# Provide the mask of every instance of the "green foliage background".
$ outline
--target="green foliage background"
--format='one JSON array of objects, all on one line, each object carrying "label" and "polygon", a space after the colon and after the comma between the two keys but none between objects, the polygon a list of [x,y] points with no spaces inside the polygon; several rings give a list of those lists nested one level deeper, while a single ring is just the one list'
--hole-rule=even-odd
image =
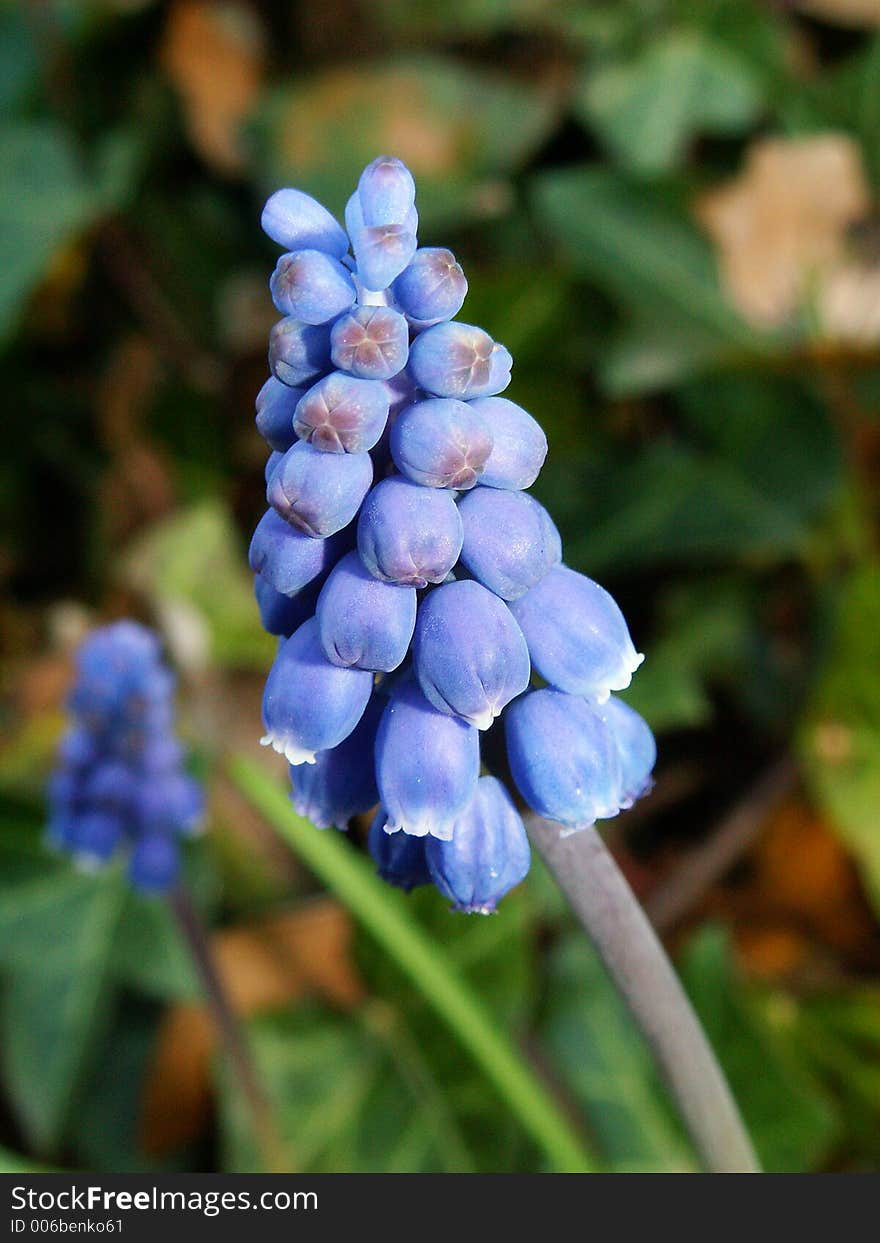
[{"label": "green foliage background", "polygon": [[[664,883],[779,758],[796,758],[799,813],[818,821],[852,882],[846,907],[818,922],[751,892],[750,855],[677,923],[669,941],[770,1170],[875,1169],[880,1165],[880,581],[877,490],[880,479],[880,221],[880,18],[828,0],[782,6],[755,0],[388,0],[287,3],[55,0],[0,9],[0,328],[5,404],[0,462],[0,618],[5,680],[0,743],[0,1133],[9,1169],[33,1159],[99,1169],[250,1168],[257,1160],[233,1085],[218,1068],[214,1123],[177,1150],[148,1155],[140,1118],[156,1033],[167,1005],[198,993],[166,911],[125,894],[119,876],[81,877],[41,848],[42,788],[60,722],[60,695],[21,691],[57,658],[73,604],[93,619],[132,611],[161,626],[183,671],[189,730],[213,793],[214,833],[189,861],[199,904],[217,927],[310,900],[316,882],[241,835],[240,812],[221,776],[224,753],[253,744],[254,690],[274,648],[260,631],[244,563],[245,544],[262,506],[262,456],[251,418],[273,315],[265,287],[274,249],[257,227],[262,198],[281,183],[306,188],[339,213],[361,166],[382,150],[403,156],[418,176],[422,244],[452,245],[471,279],[465,314],[513,350],[513,396],[544,423],[552,451],[535,491],[557,515],[569,562],[615,590],[648,659],[629,696],[660,734],[661,760],[655,799],[611,829],[621,858],[645,893]],[[342,1012],[315,1000],[260,1015],[252,1032],[280,1124],[300,1169],[513,1171],[545,1168],[509,1110],[367,935],[354,948],[366,1000]],[[493,921],[456,921],[432,895],[416,894],[410,910],[553,1083],[602,1161],[619,1170],[694,1169],[695,1160],[626,1014],[539,867]],[[769,190],[753,173],[756,144],[777,141],[795,153],[824,138],[856,162],[851,218],[816,224],[802,202],[822,203],[822,175],[799,190],[799,164]],[[733,183],[741,189],[733,221],[754,243],[744,294],[704,205]],[[778,313],[763,318],[750,309],[788,246],[795,285]],[[800,947],[794,966],[770,970],[751,946],[781,922]],[[843,300],[827,293],[839,275],[849,280]]]}]

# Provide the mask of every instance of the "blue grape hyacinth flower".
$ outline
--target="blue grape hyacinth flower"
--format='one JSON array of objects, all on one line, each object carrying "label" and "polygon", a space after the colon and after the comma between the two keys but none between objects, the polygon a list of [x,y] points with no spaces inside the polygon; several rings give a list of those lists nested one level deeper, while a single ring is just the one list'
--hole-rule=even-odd
[{"label": "blue grape hyacinth flower", "polygon": [[[283,249],[269,287],[281,318],[269,337],[269,376],[257,399],[257,427],[271,451],[266,471],[269,512],[260,521],[249,552],[262,625],[282,640],[264,694],[265,741],[288,758],[294,806],[321,827],[338,826],[375,807],[367,845],[382,878],[405,890],[432,882],[461,912],[489,912],[529,871],[529,842],[505,770],[527,806],[571,832],[617,814],[650,788],[656,750],[650,728],[615,692],[626,689],[641,660],[617,603],[600,585],[564,565],[562,540],[549,512],[528,491],[544,466],[548,441],[535,417],[504,394],[511,381],[512,355],[483,328],[458,320],[468,283],[451,250],[419,246],[415,182],[399,158],[382,155],[365,168],[345,208],[345,228],[317,201],[297,189],[279,189],[264,206],[263,229]],[[111,807],[89,828],[97,845],[112,835]],[[503,737],[507,764],[497,754]]]},{"label": "blue grape hyacinth flower", "polygon": [[181,840],[199,831],[205,810],[202,786],[185,770],[183,750],[173,735],[173,678],[162,663],[158,638],[143,626],[128,620],[95,630],[77,652],[75,679],[68,701],[72,722],[58,749],[57,766],[48,788],[49,817],[48,840],[56,848],[69,852],[84,869],[94,870],[121,854],[126,854],[131,885],[144,892],[161,893],[173,886],[180,871]]}]

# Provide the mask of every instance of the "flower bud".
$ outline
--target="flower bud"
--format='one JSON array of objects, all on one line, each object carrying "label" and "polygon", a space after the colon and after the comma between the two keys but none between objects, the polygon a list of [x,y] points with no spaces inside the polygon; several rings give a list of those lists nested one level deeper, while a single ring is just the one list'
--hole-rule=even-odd
[{"label": "flower bud", "polygon": [[604,704],[612,690],[622,690],[629,686],[633,674],[644,659],[634,648],[623,614],[610,594],[592,580],[564,566],[557,566],[510,607],[526,638],[533,666],[546,681],[558,689]]},{"label": "flower bud", "polygon": [[326,325],[307,325],[291,316],[277,322],[271,330],[269,348],[269,365],[274,377],[285,385],[297,387],[312,383],[330,367],[330,331]]},{"label": "flower bud", "polygon": [[318,250],[308,249],[281,255],[270,280],[271,297],[281,315],[292,316],[306,324],[319,325],[334,319],[352,306],[357,299],[357,292],[350,273],[338,260]]},{"label": "flower bud", "polygon": [[255,529],[249,551],[250,568],[280,593],[290,597],[332,566],[340,551],[338,543],[330,543],[323,539],[315,539],[290,525],[273,508],[266,511]]},{"label": "flower bud", "polygon": [[299,441],[287,451],[267,486],[267,501],[286,521],[313,538],[325,538],[344,528],[355,516],[372,483],[373,467],[368,453],[324,453],[303,441]]},{"label": "flower bud", "polygon": [[335,664],[373,671],[391,672],[405,660],[415,624],[417,603],[415,588],[383,581],[370,574],[363,564],[357,551],[344,556],[331,572],[320,594],[316,612],[321,642],[326,658]]},{"label": "flower bud", "polygon": [[399,470],[415,483],[430,487],[468,490],[477,482],[492,448],[492,437],[485,423],[466,403],[452,399],[436,398],[416,403],[402,412],[391,428],[390,443],[393,459]]},{"label": "flower bud", "polygon": [[375,306],[359,306],[337,320],[331,330],[331,357],[335,366],[357,377],[369,380],[387,380],[399,373],[406,365],[409,347],[408,326],[403,316],[389,307]]},{"label": "flower bud", "polygon": [[381,802],[386,814],[386,829],[420,836],[449,837],[455,820],[464,810],[473,794],[479,772],[479,744],[477,730],[458,718],[441,713],[430,705],[415,682],[407,680],[395,690],[382,716],[376,740],[376,774]]},{"label": "flower bud", "polygon": [[389,398],[384,385],[376,381],[361,379],[336,371],[316,383],[302,398],[296,408],[293,427],[301,440],[308,441],[316,449],[331,453],[363,453],[373,447],[382,435],[388,416]]},{"label": "flower bud", "polygon": [[441,893],[451,900],[456,910],[466,913],[490,914],[494,912],[499,901],[528,874],[530,863],[530,847],[522,820],[509,794],[500,781],[493,777],[483,777],[478,780],[471,803],[455,822],[450,840],[428,839],[425,845],[425,855],[431,877]]},{"label": "flower bud", "polygon": [[368,847],[380,877],[387,882],[407,892],[418,886],[432,883],[426,860],[426,839],[403,833],[387,833],[384,827],[387,818],[384,809],[380,808],[372,822],[368,838]]},{"label": "flower bud", "polygon": [[417,244],[415,234],[402,225],[391,224],[379,226],[366,226],[355,233],[352,239],[357,265],[358,276],[368,290],[375,291],[384,290],[409,264],[416,250]]},{"label": "flower bud", "polygon": [[413,177],[402,161],[394,157],[380,156],[365,167],[359,179],[357,192],[362,218],[366,226],[400,225],[405,223],[414,205],[416,191]]},{"label": "flower bud", "polygon": [[149,894],[166,892],[176,881],[180,868],[180,848],[173,835],[160,832],[149,832],[141,836],[134,845],[129,863],[129,879],[135,889]]},{"label": "flower bud", "polygon": [[154,777],[139,784],[134,801],[138,825],[143,832],[154,832],[194,834],[200,826],[205,810],[204,793],[199,783],[186,773],[177,771],[160,778]]},{"label": "flower bud", "polygon": [[597,820],[616,816],[622,805],[622,783],[620,757],[615,736],[598,711],[581,698],[550,689],[529,692],[515,701],[505,715],[505,729],[510,769],[521,795],[534,811],[573,830],[586,828]]},{"label": "flower bud", "polygon": [[540,472],[547,454],[547,439],[541,427],[532,416],[514,402],[502,397],[483,397],[470,402],[471,408],[478,413],[490,432],[492,439],[492,450],[485,463],[480,479],[481,484],[494,488],[520,490],[530,487]]},{"label": "flower bud", "polygon": [[473,577],[503,599],[516,600],[542,579],[561,559],[562,551],[559,533],[545,508],[531,496],[522,492],[499,490],[480,486],[463,497],[458,507],[463,526],[462,563]]},{"label": "flower bud", "polygon": [[463,306],[468,287],[464,272],[449,250],[441,248],[422,248],[417,250],[410,264],[393,283],[393,295],[405,314],[420,325],[430,325],[453,318]]},{"label": "flower bud", "polygon": [[657,758],[656,743],[652,732],[642,717],[626,703],[612,695],[602,708],[602,714],[612,732],[617,744],[621,773],[621,808],[628,808],[653,787],[651,775]]},{"label": "flower bud", "polygon": [[440,586],[422,601],[419,608],[413,648],[414,668],[422,691],[431,704],[441,712],[455,714],[480,729],[487,729],[510,701],[529,685],[530,667],[526,642],[506,603],[475,581],[459,581]]},{"label": "flower bud", "polygon": [[296,406],[305,390],[288,386],[271,375],[261,389],[256,400],[256,428],[272,450],[283,453],[294,443],[296,436],[293,427],[293,417]]},{"label": "flower bud", "polygon": [[95,870],[111,858],[121,843],[123,835],[121,820],[114,814],[102,811],[86,811],[70,821],[67,834],[66,845],[82,868],[87,871]]},{"label": "flower bud", "polygon": [[403,478],[388,478],[377,484],[368,495],[361,510],[357,530],[358,550],[367,569],[377,578],[418,588],[443,581],[458,559],[462,543],[462,526],[457,506],[451,494],[445,490],[423,488]]},{"label": "flower bud", "polygon": [[340,259],[348,252],[348,239],[345,232],[328,210],[308,194],[293,188],[279,189],[270,196],[263,210],[261,222],[264,232],[274,241],[288,250],[311,248],[324,252]]},{"label": "flower bud", "polygon": [[384,697],[374,693],[360,721],[351,734],[336,747],[317,753],[314,764],[304,764],[290,768],[291,798],[296,811],[320,828],[335,827],[344,831],[352,817],[369,811],[379,800],[375,777],[374,751],[376,732],[386,701]]},{"label": "flower bud", "polygon": [[410,347],[409,367],[417,383],[428,392],[437,396],[458,398],[463,400],[491,395],[502,391],[510,382],[511,357],[505,347],[495,343],[490,336],[478,327],[454,321],[435,325],[419,334]]},{"label": "flower bud", "polygon": [[373,678],[369,672],[333,665],[327,660],[320,645],[317,620],[313,617],[281,644],[266,683],[263,700],[263,717],[266,733],[261,741],[285,756],[290,764],[315,763],[316,753],[335,747],[349,735],[360,720],[372,692]]},{"label": "flower bud", "polygon": [[282,594],[258,574],[255,578],[254,589],[263,628],[270,634],[288,637],[307,620],[314,615],[320,590],[323,584],[323,574],[319,576],[300,590],[291,595]]},{"label": "flower bud", "polygon": [[[346,205],[344,214],[346,227],[349,237],[352,239],[365,228],[368,222],[365,220],[359,194],[356,190],[349,198]],[[392,222],[402,225],[407,232],[416,235],[418,231],[419,216],[414,204],[400,221]]]}]

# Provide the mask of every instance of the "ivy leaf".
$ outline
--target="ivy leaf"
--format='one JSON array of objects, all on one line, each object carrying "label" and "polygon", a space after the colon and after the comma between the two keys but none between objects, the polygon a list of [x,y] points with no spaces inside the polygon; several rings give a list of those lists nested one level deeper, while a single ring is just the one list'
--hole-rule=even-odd
[{"label": "ivy leaf", "polygon": [[728,134],[740,132],[753,122],[763,103],[759,79],[746,61],[721,43],[698,31],[681,29],[651,40],[635,57],[589,70],[577,93],[578,114],[594,128],[621,164],[638,174],[651,176],[671,171],[680,164],[690,139],[701,132]]}]

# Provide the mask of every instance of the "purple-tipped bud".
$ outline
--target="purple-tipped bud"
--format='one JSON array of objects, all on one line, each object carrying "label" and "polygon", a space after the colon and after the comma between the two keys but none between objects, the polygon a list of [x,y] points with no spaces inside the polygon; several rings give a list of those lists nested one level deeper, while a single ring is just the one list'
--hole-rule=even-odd
[{"label": "purple-tipped bud", "polygon": [[412,175],[402,161],[395,157],[380,156],[367,165],[361,174],[358,184],[358,199],[364,223],[368,226],[381,226],[405,223],[414,205],[416,189]]},{"label": "purple-tipped bud", "polygon": [[505,728],[509,763],[516,785],[525,800],[534,811],[573,830],[585,828],[597,820],[616,816],[622,805],[621,764],[615,736],[598,711],[581,698],[550,689],[541,689],[522,696],[512,704],[505,715]]},{"label": "purple-tipped bud", "polygon": [[392,832],[401,831],[416,836],[450,837],[454,823],[472,798],[479,772],[479,732],[459,718],[440,713],[430,705],[415,682],[407,682],[396,689],[383,714],[376,739],[376,774],[381,801],[386,813],[386,828]]},{"label": "purple-tipped bud", "polygon": [[463,490],[471,489],[479,479],[492,448],[492,435],[481,417],[464,402],[453,399],[434,398],[414,404],[402,412],[391,428],[390,443],[393,459],[399,470],[415,483],[430,487]]},{"label": "purple-tipped bud", "polygon": [[458,506],[463,526],[462,562],[472,576],[505,600],[516,600],[542,579],[562,559],[561,538],[552,520],[542,505],[526,493],[479,487],[468,493]]},{"label": "purple-tipped bud", "polygon": [[393,284],[393,295],[404,313],[420,325],[431,325],[454,318],[464,302],[468,286],[463,270],[449,250],[441,248],[422,248],[417,250],[410,264]]},{"label": "purple-tipped bud", "polygon": [[510,382],[511,356],[504,346],[495,343],[490,336],[478,327],[454,321],[439,324],[424,331],[412,343],[409,359],[409,368],[417,383],[428,392],[437,396],[458,398],[463,400],[492,395],[501,392]]},{"label": "purple-tipped bud", "polygon": [[431,877],[427,864],[425,851],[426,839],[402,833],[387,833],[384,827],[388,815],[381,807],[372,821],[368,838],[369,851],[376,865],[379,876],[388,883],[408,892],[416,887],[431,883]]},{"label": "purple-tipped bud", "polygon": [[252,570],[279,592],[290,597],[331,567],[339,553],[339,546],[322,539],[315,539],[294,528],[271,507],[262,517],[255,530],[249,550],[249,562]]},{"label": "purple-tipped bud", "polygon": [[336,371],[319,381],[303,397],[296,408],[294,426],[298,436],[322,452],[355,454],[366,452],[378,442],[387,421],[389,406],[388,394],[384,385],[376,381],[361,379]]},{"label": "purple-tipped bud", "polygon": [[313,538],[325,538],[340,530],[352,521],[371,485],[373,474],[372,462],[368,453],[323,453],[304,441],[297,441],[285,455],[272,477],[267,488],[267,501],[286,521]]},{"label": "purple-tipped bud", "polygon": [[360,306],[340,318],[333,326],[331,332],[331,357],[335,366],[358,377],[369,380],[387,380],[399,373],[406,364],[409,347],[408,325],[404,317],[389,307],[375,306]]},{"label": "purple-tipped bud", "polygon": [[[356,190],[350,197],[345,208],[345,222],[349,237],[353,239],[355,235],[364,229],[367,223],[365,220],[358,193]],[[414,205],[407,212],[404,218],[400,222],[409,233],[417,234],[418,228],[418,213]]]},{"label": "purple-tipped bud", "polygon": [[640,715],[626,703],[612,695],[602,709],[602,714],[611,730],[617,743],[621,772],[621,808],[628,808],[653,787],[651,775],[657,758],[656,743],[651,729]]},{"label": "purple-tipped bud", "polygon": [[308,325],[290,316],[277,322],[270,332],[269,365],[274,377],[288,386],[297,387],[310,384],[330,367],[330,333],[327,325]]},{"label": "purple-tipped bud", "polygon": [[352,817],[369,811],[379,801],[375,777],[374,751],[376,732],[386,701],[383,697],[374,694],[359,723],[350,735],[335,748],[317,753],[315,764],[304,764],[290,768],[291,798],[296,811],[320,828],[336,827],[344,831]]},{"label": "purple-tipped bud", "polygon": [[493,777],[481,777],[478,782],[471,803],[455,823],[450,841],[427,840],[425,854],[432,879],[440,892],[452,901],[456,910],[466,913],[490,914],[494,912],[498,902],[528,874],[531,859],[529,843],[522,820],[509,794],[500,781]]},{"label": "purple-tipped bud", "polygon": [[480,482],[486,486],[502,489],[522,490],[531,486],[540,472],[547,454],[547,439],[542,429],[535,419],[517,404],[503,397],[486,397],[473,400],[471,406],[481,417],[492,435],[493,447],[485,463]]},{"label": "purple-tipped bud", "polygon": [[160,832],[151,832],[143,835],[134,846],[129,863],[129,879],[134,888],[144,893],[155,894],[167,892],[176,881],[180,868],[180,852],[178,844],[173,835]]},{"label": "purple-tipped bud", "polygon": [[290,596],[281,593],[259,575],[255,575],[254,588],[262,625],[269,634],[288,637],[314,614],[320,589],[323,583],[323,575],[318,577],[299,591]]},{"label": "purple-tipped bud", "polygon": [[270,280],[270,291],[275,306],[282,315],[291,316],[309,325],[325,324],[349,309],[356,300],[357,292],[349,271],[336,259],[318,250],[297,250],[281,256]]},{"label": "purple-tipped bud", "polygon": [[357,528],[358,550],[367,569],[377,578],[418,588],[443,581],[458,559],[462,544],[462,526],[457,507],[450,492],[439,489],[426,489],[402,478],[388,478],[376,485],[369,494],[361,510]]},{"label": "purple-tipped bud", "polygon": [[421,602],[416,625],[413,653],[415,671],[422,691],[433,706],[444,713],[454,713],[480,729],[487,729],[508,703],[528,687],[530,675],[530,664],[525,640],[507,605],[490,591],[473,581],[459,581],[440,586]]},{"label": "purple-tipped bud", "polygon": [[294,443],[296,436],[293,427],[293,417],[296,406],[303,394],[304,389],[287,386],[272,375],[262,387],[256,400],[256,424],[258,432],[267,442],[272,450],[283,453]]},{"label": "purple-tipped bud", "polygon": [[635,650],[623,614],[611,595],[592,580],[564,566],[557,566],[511,606],[525,636],[534,668],[547,682],[561,690],[588,698],[597,703],[604,703],[612,690],[622,690],[629,686],[633,674],[645,658]]},{"label": "purple-tipped bud", "polygon": [[381,226],[366,226],[355,233],[352,239],[357,265],[357,273],[364,286],[372,292],[386,289],[412,260],[417,245],[415,235],[402,225],[390,224]]},{"label": "purple-tipped bud", "polygon": [[328,210],[308,194],[293,188],[286,188],[277,191],[270,196],[263,209],[261,222],[264,232],[274,241],[288,250],[313,248],[339,258],[346,254],[348,247],[348,239],[345,232]]},{"label": "purple-tipped bud", "polygon": [[263,717],[266,733],[261,741],[285,756],[290,764],[314,763],[317,753],[337,746],[350,734],[362,716],[372,691],[373,679],[369,672],[332,665],[326,658],[319,640],[317,619],[311,618],[281,645],[268,677],[263,698]]},{"label": "purple-tipped bud", "polygon": [[323,651],[331,663],[374,671],[391,672],[404,661],[413,634],[417,604],[415,588],[381,581],[369,573],[356,551],[345,556],[331,572],[320,594],[316,613]]}]

